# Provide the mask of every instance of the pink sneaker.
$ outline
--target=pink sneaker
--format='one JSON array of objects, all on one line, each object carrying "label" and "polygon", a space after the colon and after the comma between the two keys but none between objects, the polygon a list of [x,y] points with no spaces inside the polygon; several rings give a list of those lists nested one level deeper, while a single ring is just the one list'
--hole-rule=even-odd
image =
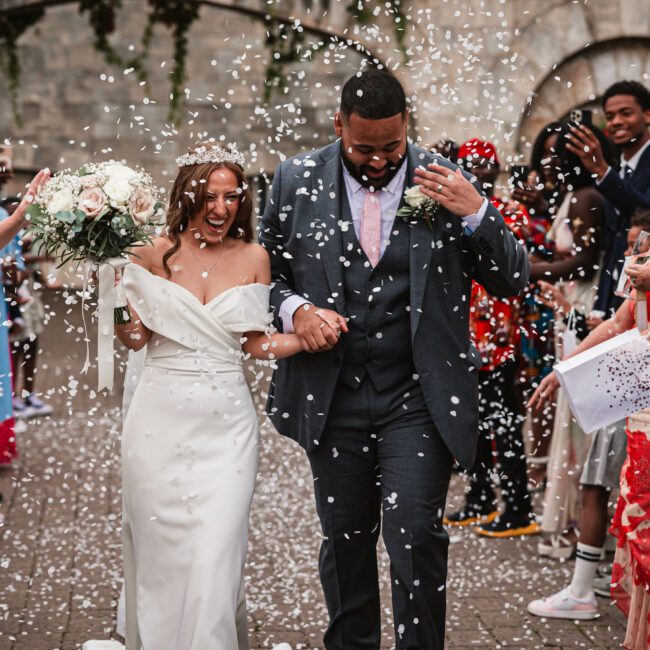
[{"label": "pink sneaker", "polygon": [[598,617],[598,609],[595,595],[591,592],[586,598],[577,598],[570,593],[570,586],[547,598],[538,599],[531,602],[527,608],[529,613],[539,617],[578,620],[590,620]]}]

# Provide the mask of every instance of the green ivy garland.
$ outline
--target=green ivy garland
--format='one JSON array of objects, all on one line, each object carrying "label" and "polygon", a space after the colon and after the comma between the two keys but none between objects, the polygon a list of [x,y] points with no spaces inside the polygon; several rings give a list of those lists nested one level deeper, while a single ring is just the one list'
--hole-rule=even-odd
[{"label": "green ivy garland", "polygon": [[156,24],[160,24],[172,30],[174,46],[174,66],[171,76],[171,87],[169,113],[169,119],[174,124],[178,124],[180,118],[181,98],[183,94],[183,85],[187,78],[186,65],[188,50],[188,35],[192,25],[199,15],[199,5],[193,0],[148,0],[151,10],[142,40],[143,53],[133,61],[134,66],[139,72],[141,79],[147,79],[144,70],[153,36],[153,31]]},{"label": "green ivy garland", "polygon": [[89,21],[95,37],[93,44],[96,50],[102,53],[107,63],[113,65],[124,67],[126,63],[109,43],[108,37],[115,31],[116,19],[116,12],[122,5],[122,0],[80,0],[79,9],[79,13],[89,13]]},{"label": "green ivy garland", "polygon": [[108,37],[114,30],[116,9],[122,6],[122,0],[80,0],[80,11],[89,11],[90,23],[95,35],[94,47],[104,55],[106,63],[124,68],[133,68],[141,81],[147,81],[148,77],[146,67],[155,27],[159,23],[172,31],[174,46],[174,67],[171,74],[171,86],[169,112],[169,120],[176,125],[180,118],[180,110],[183,84],[186,80],[186,63],[188,51],[188,34],[192,25],[199,15],[199,5],[193,0],[147,0],[150,10],[141,41],[142,49],[141,53],[130,59],[126,60],[119,56],[108,42]]},{"label": "green ivy garland", "polygon": [[43,17],[44,13],[43,8],[37,8],[32,10],[24,12],[17,16],[9,18],[5,14],[0,14],[0,68],[3,74],[8,81],[9,95],[15,122],[19,127],[22,123],[18,103],[18,94],[20,79],[20,63],[17,52],[17,41],[24,32]]}]

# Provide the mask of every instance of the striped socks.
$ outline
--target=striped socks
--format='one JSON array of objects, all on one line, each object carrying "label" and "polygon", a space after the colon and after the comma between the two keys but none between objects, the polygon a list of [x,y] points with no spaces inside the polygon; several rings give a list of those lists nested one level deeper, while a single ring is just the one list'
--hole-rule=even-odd
[{"label": "striped socks", "polygon": [[572,595],[578,598],[585,598],[592,592],[592,583],[595,576],[598,565],[602,557],[602,548],[591,546],[578,542],[576,552],[576,559],[574,571],[570,587]]}]

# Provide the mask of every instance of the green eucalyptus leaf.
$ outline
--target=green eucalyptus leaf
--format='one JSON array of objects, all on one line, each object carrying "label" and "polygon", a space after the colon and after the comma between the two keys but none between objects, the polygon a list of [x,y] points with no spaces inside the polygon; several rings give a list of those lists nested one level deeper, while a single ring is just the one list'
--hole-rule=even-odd
[{"label": "green eucalyptus leaf", "polygon": [[43,216],[43,211],[40,205],[36,203],[32,203],[32,204],[28,206],[25,212],[27,216],[31,219],[37,220]]},{"label": "green eucalyptus leaf", "polygon": [[75,222],[75,217],[73,213],[69,211],[63,211],[56,213],[55,218],[60,221],[66,223],[71,224]]}]

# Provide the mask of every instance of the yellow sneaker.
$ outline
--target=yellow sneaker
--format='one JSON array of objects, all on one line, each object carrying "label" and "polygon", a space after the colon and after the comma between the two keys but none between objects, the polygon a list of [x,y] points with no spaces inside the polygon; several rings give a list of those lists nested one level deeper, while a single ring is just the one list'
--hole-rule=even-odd
[{"label": "yellow sneaker", "polygon": [[540,529],[539,524],[534,520],[527,517],[522,520],[515,520],[501,516],[488,523],[482,523],[474,528],[474,532],[479,535],[494,538],[507,538],[540,534]]},{"label": "yellow sneaker", "polygon": [[470,506],[468,506],[456,512],[450,514],[443,518],[443,524],[448,526],[457,527],[464,527],[476,524],[480,524],[489,523],[496,519],[498,515],[498,511],[485,512]]}]

